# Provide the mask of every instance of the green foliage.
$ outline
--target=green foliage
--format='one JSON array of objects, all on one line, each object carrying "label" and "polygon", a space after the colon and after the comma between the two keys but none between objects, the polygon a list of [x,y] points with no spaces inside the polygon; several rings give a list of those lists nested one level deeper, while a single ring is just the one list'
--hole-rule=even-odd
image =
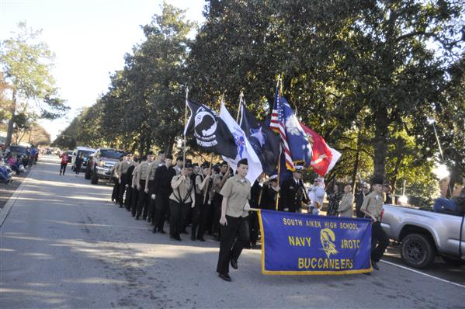
[{"label": "green foliage", "polygon": [[192,42],[186,36],[195,26],[184,19],[183,12],[164,3],[162,14],[154,16],[152,23],[142,28],[147,39],[127,55],[124,69],[113,74],[109,90],[97,102],[92,113],[78,116],[79,127],[86,127],[86,133],[74,130],[75,141],[107,143],[142,153],[154,146],[170,151],[181,133],[184,120],[184,92],[186,83],[190,88],[189,98],[217,109],[220,96],[224,94],[232,114],[236,111],[239,93],[244,90],[247,106],[262,120],[270,114],[277,75],[283,76],[284,93],[301,120],[323,136],[330,145],[343,153],[342,159],[327,178],[355,183],[358,174],[367,181],[373,173],[384,175],[393,186],[399,188],[405,179],[410,191],[425,197],[431,196],[435,180],[431,172],[438,153],[431,119],[436,121],[445,156],[444,161],[459,175],[464,173],[464,81],[463,2],[459,0],[408,1],[344,0],[327,1],[313,0],[274,1],[264,0],[210,0],[205,7],[205,21]]},{"label": "green foliage", "polygon": [[[26,110],[30,113],[34,110],[39,110],[39,117],[53,119],[59,117],[68,109],[65,105],[63,100],[52,98],[57,92],[55,85],[55,81],[51,74],[51,69],[53,65],[54,55],[49,49],[46,44],[38,40],[41,31],[35,31],[27,27],[25,22],[18,23],[18,31],[14,37],[1,42],[0,58],[0,62],[3,67],[3,72],[12,94],[11,110],[8,129],[7,144],[10,143],[13,131],[13,127],[16,111],[22,112]],[[31,106],[28,104],[31,100],[37,105]]]}]

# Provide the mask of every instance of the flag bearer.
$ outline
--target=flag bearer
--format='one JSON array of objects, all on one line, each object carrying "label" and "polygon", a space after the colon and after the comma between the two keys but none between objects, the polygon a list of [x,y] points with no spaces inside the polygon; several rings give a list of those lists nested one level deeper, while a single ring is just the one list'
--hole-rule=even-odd
[{"label": "flag bearer", "polygon": [[202,171],[196,176],[195,181],[195,206],[193,210],[193,218],[191,236],[191,240],[196,241],[194,240],[206,241],[203,237],[205,230],[205,225],[207,217],[207,211],[209,204],[210,206],[213,194],[213,183],[211,175],[210,164],[206,161],[202,166]]},{"label": "flag bearer", "polygon": [[169,198],[170,208],[170,237],[175,240],[181,241],[180,234],[183,229],[183,225],[191,207],[195,202],[195,198],[194,185],[188,174],[189,173],[188,169],[193,167],[189,164],[185,164],[187,165],[182,169],[180,174],[173,177],[171,181],[171,186],[173,190]]},{"label": "flag bearer", "polygon": [[248,200],[251,198],[251,184],[246,178],[248,171],[248,164],[247,159],[243,159],[238,162],[236,175],[228,179],[221,190],[222,199],[221,216],[220,220],[221,228],[221,237],[219,257],[217,267],[217,271],[220,278],[226,281],[231,281],[229,274],[229,263],[234,269],[238,269],[238,260],[242,250],[246,246],[250,243],[248,214],[250,207]]}]

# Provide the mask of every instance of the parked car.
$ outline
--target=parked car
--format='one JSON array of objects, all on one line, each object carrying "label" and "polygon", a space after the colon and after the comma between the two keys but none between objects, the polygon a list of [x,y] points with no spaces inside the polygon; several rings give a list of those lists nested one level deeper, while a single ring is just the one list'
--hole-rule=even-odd
[{"label": "parked car", "polygon": [[98,184],[99,179],[111,179],[112,175],[111,171],[114,166],[120,159],[120,158],[126,154],[124,151],[111,148],[98,148],[92,156],[92,166],[89,165],[89,169],[92,171],[91,178],[91,184]]},{"label": "parked car", "polygon": [[26,159],[26,161],[29,157],[29,152],[27,148],[27,147],[19,145],[12,145],[8,148],[10,149],[10,154],[12,155],[16,155],[19,161],[21,159]]},{"label": "parked car", "polygon": [[439,213],[414,207],[409,207],[389,205],[385,205],[381,223],[388,237],[401,243],[401,256],[404,262],[408,265],[415,268],[424,268],[429,266],[434,260],[436,255],[440,255],[446,263],[457,265],[464,263],[465,259],[465,228],[464,224],[465,214],[465,210],[461,209],[456,213]]},{"label": "parked car", "polygon": [[71,166],[72,170],[75,171],[76,167],[76,158],[78,158],[82,153],[83,158],[83,162],[81,166],[81,171],[85,171],[87,168],[87,162],[89,155],[93,154],[96,150],[92,148],[78,146],[72,153]]}]

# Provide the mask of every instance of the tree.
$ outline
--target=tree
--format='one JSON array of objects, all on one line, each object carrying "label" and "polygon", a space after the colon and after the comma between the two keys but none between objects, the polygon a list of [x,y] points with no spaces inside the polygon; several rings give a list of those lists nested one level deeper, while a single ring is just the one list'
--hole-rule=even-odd
[{"label": "tree", "polygon": [[[19,32],[13,37],[6,40],[2,43],[0,55],[0,59],[3,66],[3,72],[11,90],[11,104],[9,112],[8,130],[7,134],[6,145],[8,146],[11,142],[15,121],[17,113],[26,109],[31,110],[38,110],[42,118],[55,118],[62,114],[67,108],[62,100],[55,98],[57,93],[54,80],[50,73],[53,62],[54,56],[45,43],[37,41],[41,31],[35,31],[28,28],[25,22],[18,23]],[[30,100],[35,102],[34,108],[28,108]]]}]

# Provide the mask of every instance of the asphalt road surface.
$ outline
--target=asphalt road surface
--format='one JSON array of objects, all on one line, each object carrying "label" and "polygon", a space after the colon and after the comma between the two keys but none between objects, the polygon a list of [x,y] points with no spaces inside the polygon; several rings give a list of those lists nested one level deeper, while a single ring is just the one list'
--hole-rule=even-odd
[{"label": "asphalt road surface", "polygon": [[[239,262],[239,269],[230,271],[233,281],[229,283],[219,279],[215,271],[218,254],[218,243],[212,240],[202,243],[190,241],[186,234],[182,242],[171,241],[167,235],[151,234],[148,222],[134,220],[126,210],[119,208],[110,202],[111,187],[103,184],[94,186],[81,175],[76,176],[70,172],[64,176],[59,176],[59,161],[55,158],[45,157],[33,169],[15,197],[14,204],[0,229],[0,308],[370,308],[465,308],[464,268],[455,269],[456,274],[436,272],[431,276],[410,271],[392,264],[380,263],[381,271],[375,271],[370,275],[324,276],[266,276],[261,274],[260,261],[260,250],[244,250]],[[395,256],[390,259],[395,262]]]}]

